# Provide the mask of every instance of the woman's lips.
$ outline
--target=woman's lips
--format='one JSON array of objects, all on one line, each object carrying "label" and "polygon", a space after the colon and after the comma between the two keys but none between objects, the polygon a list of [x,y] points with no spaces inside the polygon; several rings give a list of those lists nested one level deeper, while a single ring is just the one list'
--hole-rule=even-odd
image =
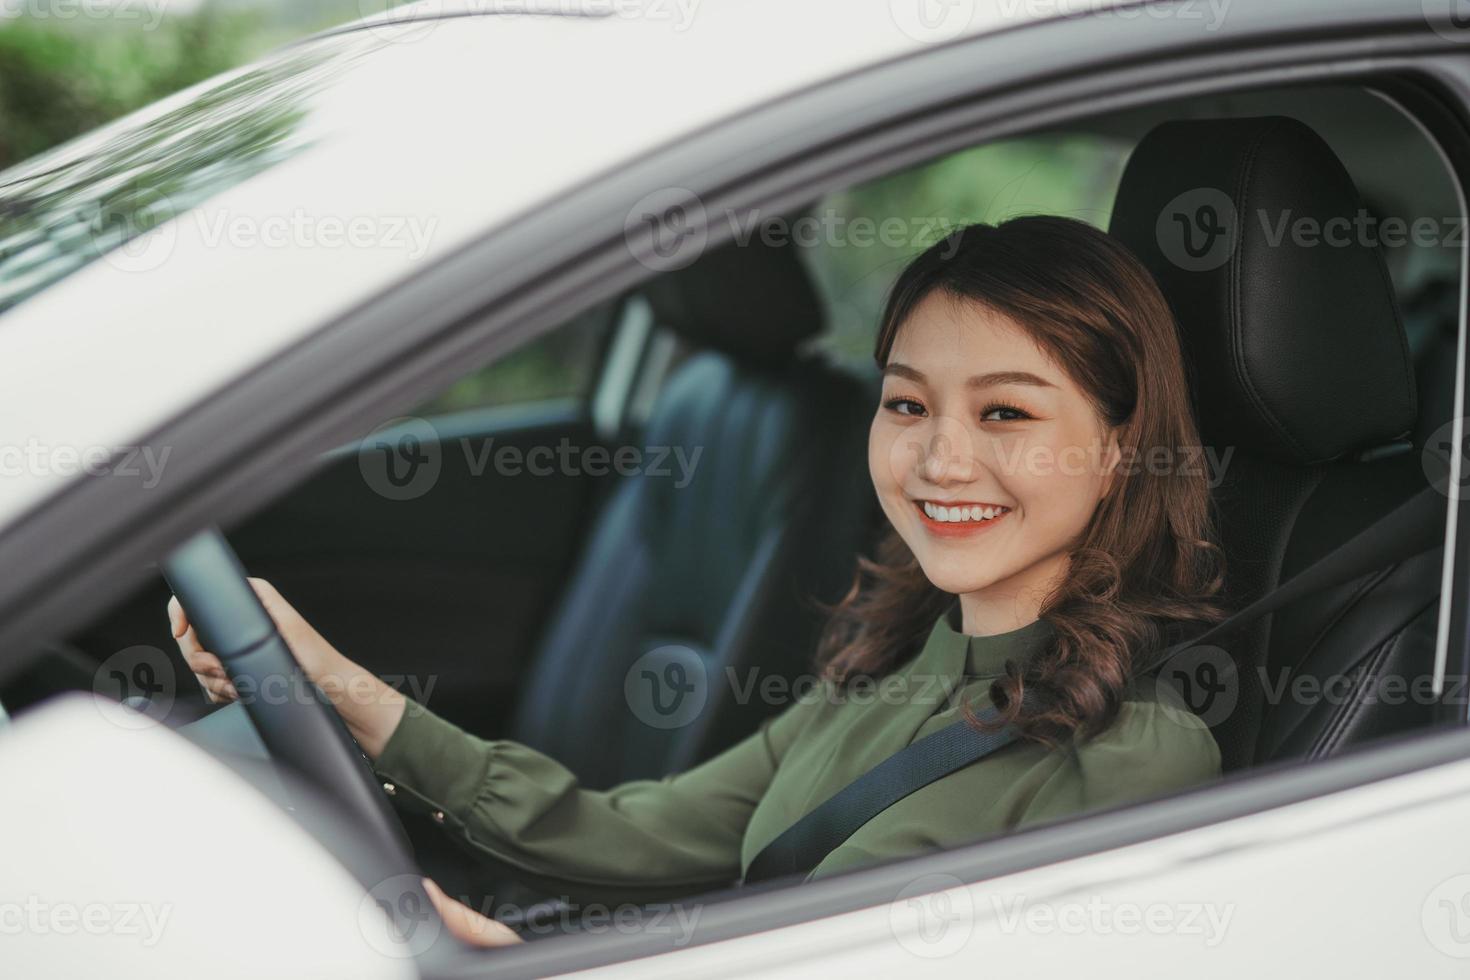
[{"label": "woman's lips", "polygon": [[934,536],[947,538],[968,537],[984,533],[1010,516],[1013,511],[1009,510],[988,520],[975,521],[943,522],[932,519],[924,511],[922,500],[913,502],[922,524]]}]

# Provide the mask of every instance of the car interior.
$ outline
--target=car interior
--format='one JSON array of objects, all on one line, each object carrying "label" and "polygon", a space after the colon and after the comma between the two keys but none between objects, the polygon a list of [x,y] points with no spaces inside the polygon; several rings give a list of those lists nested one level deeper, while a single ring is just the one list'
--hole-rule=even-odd
[{"label": "car interior", "polygon": [[[251,574],[268,579],[335,645],[472,734],[523,741],[563,762],[593,789],[678,772],[730,746],[775,710],[738,678],[807,676],[825,616],[884,527],[867,472],[865,444],[879,389],[871,352],[884,289],[928,240],[869,248],[755,239],[743,247],[725,245],[587,310],[323,460],[309,479],[225,532]],[[1386,97],[1352,84],[1255,90],[1148,105],[961,151],[820,199],[779,217],[929,215],[951,226],[1033,212],[1070,214],[1109,230],[1154,273],[1179,322],[1204,443],[1224,465],[1211,477],[1232,605],[1240,606],[1274,587],[1425,486],[1429,466],[1449,451],[1459,337],[1461,207],[1452,176],[1424,132]],[[1184,697],[1215,731],[1227,776],[1261,765],[1309,761],[1464,718],[1464,700],[1376,697],[1383,678],[1431,678],[1435,670],[1443,548],[1309,598],[1256,623],[1228,646],[1239,678],[1223,711],[1208,677],[1194,678]],[[168,585],[156,577],[105,616],[57,642],[0,690],[12,715],[64,689],[98,690],[99,666],[126,649],[153,648],[171,664],[169,725],[185,725],[211,711],[167,632]],[[1181,195],[1206,187],[1228,189],[1242,224],[1241,262],[1188,270],[1162,251],[1155,224]],[[706,672],[709,701],[693,723],[660,729],[630,712],[624,680],[642,655],[669,644],[691,651]],[[1434,218],[1439,241],[1263,246],[1255,214]],[[454,894],[546,899],[516,885],[514,871],[461,851],[427,819],[402,816],[422,867]],[[533,466],[561,448],[585,460],[591,447],[637,454],[628,472]],[[1280,685],[1306,677],[1338,684],[1342,697],[1288,698]],[[427,464],[433,477],[417,486],[397,475]]]}]

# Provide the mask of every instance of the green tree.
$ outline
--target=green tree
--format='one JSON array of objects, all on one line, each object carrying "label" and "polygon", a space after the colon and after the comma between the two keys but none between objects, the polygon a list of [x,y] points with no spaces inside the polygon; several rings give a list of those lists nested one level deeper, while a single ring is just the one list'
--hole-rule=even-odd
[{"label": "green tree", "polygon": [[[167,15],[149,28],[132,21],[35,19],[0,20],[0,168],[7,167],[185,87],[240,65],[304,30],[299,24],[286,31],[260,11],[223,9],[206,5],[189,14]],[[335,14],[316,27],[343,19]]]}]

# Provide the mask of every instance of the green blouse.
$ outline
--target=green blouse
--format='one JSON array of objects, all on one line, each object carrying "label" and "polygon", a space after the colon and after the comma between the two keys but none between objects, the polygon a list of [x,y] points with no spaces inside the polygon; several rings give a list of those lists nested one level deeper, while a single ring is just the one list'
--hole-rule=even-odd
[{"label": "green blouse", "polygon": [[[988,687],[1011,657],[1021,661],[1053,640],[1053,627],[1044,618],[1004,634],[974,637],[960,632],[957,602],[937,621],[920,652],[902,668],[868,686],[840,692],[831,685],[814,685],[747,738],[693,769],[658,780],[634,780],[601,792],[582,788],[572,773],[549,757],[511,740],[480,740],[412,701],[375,765],[401,805],[424,810],[469,845],[520,870],[528,883],[577,902],[649,902],[733,885],[764,846],[807,812],[894,752],[956,720],[962,699],[988,705]],[[820,878],[874,861],[947,847],[1066,816],[1171,792],[1218,776],[1220,752],[1207,726],[1163,686],[1145,682],[1131,690],[1114,725],[1091,740],[1053,750],[1021,741],[918,790],[875,817],[824,859],[808,878]]]}]

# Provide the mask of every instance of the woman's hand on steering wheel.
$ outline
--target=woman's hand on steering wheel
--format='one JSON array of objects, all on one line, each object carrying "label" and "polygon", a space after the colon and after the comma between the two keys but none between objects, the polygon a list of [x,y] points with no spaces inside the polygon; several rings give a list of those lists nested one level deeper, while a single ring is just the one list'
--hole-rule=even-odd
[{"label": "woman's hand on steering wheel", "polygon": [[[332,703],[365,753],[376,760],[401,719],[406,703],[402,695],[338,651],[288,603],[268,581],[250,577],[249,582],[306,675]],[[240,698],[217,655],[204,650],[176,595],[167,604],[171,628],[179,649],[212,703],[230,702]]]},{"label": "woman's hand on steering wheel", "polygon": [[[249,582],[308,677],[320,687],[325,676],[342,674],[348,660],[327,641],[266,580],[251,577]],[[172,632],[181,651],[212,702],[218,703],[238,700],[238,694],[232,686],[218,657],[204,650],[177,597],[173,595],[167,605]]]}]

